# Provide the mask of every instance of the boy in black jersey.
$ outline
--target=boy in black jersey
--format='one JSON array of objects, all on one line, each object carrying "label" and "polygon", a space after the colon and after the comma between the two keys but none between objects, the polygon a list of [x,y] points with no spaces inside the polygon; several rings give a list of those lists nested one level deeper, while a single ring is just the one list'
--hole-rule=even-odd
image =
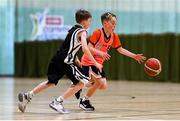
[{"label": "boy in black jersey", "polygon": [[88,48],[86,40],[87,34],[86,28],[87,29],[88,29],[90,25],[91,21],[91,15],[88,11],[80,9],[76,12],[75,16],[77,24],[72,27],[69,31],[66,37],[64,42],[53,58],[51,60],[49,64],[47,75],[48,79],[48,81],[43,82],[30,91],[29,91],[25,93],[19,93],[18,98],[19,102],[18,106],[21,112],[25,112],[26,106],[31,100],[34,95],[50,87],[57,85],[58,81],[66,74],[68,78],[72,81],[73,85],[64,93],[59,97],[53,100],[49,105],[50,107],[60,113],[67,113],[62,104],[62,102],[73,95],[84,86],[91,86],[91,84],[89,81],[89,77],[86,77],[83,73],[81,68],[75,65],[75,62],[79,60],[78,59],[76,55],[81,46],[83,51],[92,61],[93,61],[96,67],[101,71],[102,65],[98,64],[91,54]]}]

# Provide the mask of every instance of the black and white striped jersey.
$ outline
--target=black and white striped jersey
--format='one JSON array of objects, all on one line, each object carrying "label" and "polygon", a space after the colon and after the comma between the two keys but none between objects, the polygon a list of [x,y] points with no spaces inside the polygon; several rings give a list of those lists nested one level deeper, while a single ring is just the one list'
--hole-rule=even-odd
[{"label": "black and white striped jersey", "polygon": [[88,32],[84,29],[83,29],[81,25],[75,25],[69,30],[64,42],[63,43],[60,49],[59,53],[64,60],[64,63],[70,64],[74,63],[76,55],[78,51],[81,48],[82,44],[81,46],[81,42],[80,38],[77,37],[79,36],[77,36],[79,32],[85,31]]}]

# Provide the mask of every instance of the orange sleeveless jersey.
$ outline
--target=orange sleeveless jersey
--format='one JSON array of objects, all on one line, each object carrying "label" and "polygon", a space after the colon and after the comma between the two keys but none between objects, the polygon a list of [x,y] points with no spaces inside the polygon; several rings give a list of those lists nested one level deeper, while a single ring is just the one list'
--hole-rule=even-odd
[{"label": "orange sleeveless jersey", "polygon": [[[90,38],[90,42],[94,47],[95,48],[98,50],[105,52],[109,52],[108,51],[111,47],[116,49],[120,47],[121,47],[121,43],[117,33],[113,32],[110,36],[110,38],[108,40],[106,39],[104,34],[106,34],[103,31],[103,29],[99,29],[95,31],[94,31]],[[87,66],[94,65],[94,64],[85,54],[82,56],[81,63],[83,66]],[[105,61],[102,57],[95,53],[92,53],[93,56],[98,63],[103,64],[104,60]]]}]

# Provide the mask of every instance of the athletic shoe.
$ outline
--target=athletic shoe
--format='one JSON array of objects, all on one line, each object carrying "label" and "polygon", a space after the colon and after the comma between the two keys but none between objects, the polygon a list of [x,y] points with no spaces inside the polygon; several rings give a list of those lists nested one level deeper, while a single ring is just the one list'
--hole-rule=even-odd
[{"label": "athletic shoe", "polygon": [[95,109],[91,104],[89,100],[84,100],[83,102],[82,97],[80,100],[79,107],[84,110],[87,111],[94,111]]},{"label": "athletic shoe", "polygon": [[58,112],[59,113],[64,114],[69,113],[63,106],[62,101],[60,102],[56,100],[58,99],[54,99],[49,105],[49,107]]},{"label": "athletic shoe", "polygon": [[27,93],[22,93],[22,92],[18,94],[18,102],[19,100],[18,106],[19,110],[24,113],[26,108],[26,106],[31,100],[30,95],[29,97],[29,92]]}]

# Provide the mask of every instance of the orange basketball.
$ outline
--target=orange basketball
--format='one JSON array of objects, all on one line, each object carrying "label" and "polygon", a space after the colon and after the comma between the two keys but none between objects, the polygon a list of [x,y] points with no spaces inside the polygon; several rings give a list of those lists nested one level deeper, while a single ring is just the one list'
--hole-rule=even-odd
[{"label": "orange basketball", "polygon": [[148,75],[153,77],[158,75],[161,71],[161,64],[159,60],[155,58],[149,58],[145,63],[144,65],[144,69],[145,71]]}]

